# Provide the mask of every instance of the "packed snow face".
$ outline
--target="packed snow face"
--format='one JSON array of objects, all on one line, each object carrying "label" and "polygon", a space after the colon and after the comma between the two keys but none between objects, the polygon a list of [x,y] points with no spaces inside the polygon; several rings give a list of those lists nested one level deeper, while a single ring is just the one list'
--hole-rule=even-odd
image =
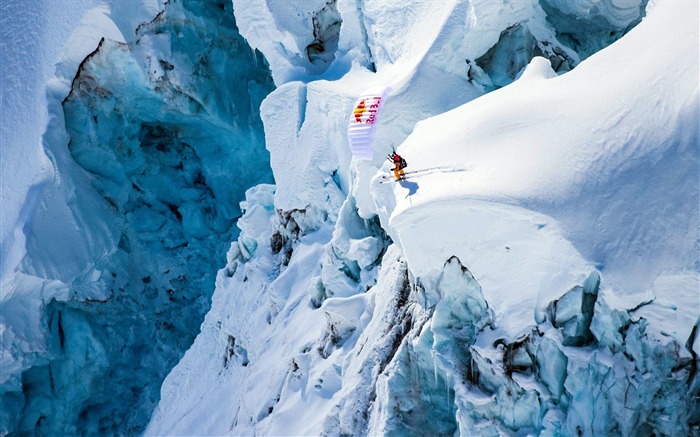
[{"label": "packed snow face", "polygon": [[[10,375],[3,372],[3,400],[2,431],[46,435],[97,434],[135,434],[141,432],[158,400],[161,381],[192,342],[210,305],[216,269],[223,263],[226,249],[239,232],[234,223],[241,214],[238,204],[249,186],[272,180],[268,154],[265,149],[259,110],[260,102],[273,88],[268,66],[260,53],[250,49],[237,30],[230,2],[170,1],[152,21],[141,24],[127,41],[105,39],[81,64],[68,96],[51,108],[64,123],[70,142],[56,129],[47,131],[45,142],[61,183],[74,189],[37,196],[43,207],[26,226],[28,252],[22,263],[22,273],[7,285],[10,293],[3,292],[3,322],[11,326],[4,334],[13,344]],[[33,293],[43,300],[42,316],[22,307]],[[75,223],[66,234],[60,222]],[[47,334],[34,333],[35,325]],[[27,312],[30,322],[19,320]]]},{"label": "packed snow face", "polygon": [[[145,434],[268,435],[591,435],[686,434],[699,432],[698,322],[698,171],[697,4],[626,2],[512,2],[506,7],[491,1],[393,2],[312,1],[299,3],[263,1],[234,1],[234,10],[245,38],[268,57],[277,88],[260,107],[276,186],[261,185],[247,191],[239,239],[231,245],[226,266],[219,272],[212,306],[193,345],[163,384],[162,397]],[[360,164],[351,160],[344,131],[355,96],[377,83],[394,88],[379,124],[374,161]],[[318,22],[332,22],[333,43],[323,59],[330,64],[316,69],[307,49],[318,36]],[[384,179],[389,164],[382,164],[392,142],[409,162],[409,177],[398,184]],[[691,65],[686,69],[669,69],[669,65]]]}]

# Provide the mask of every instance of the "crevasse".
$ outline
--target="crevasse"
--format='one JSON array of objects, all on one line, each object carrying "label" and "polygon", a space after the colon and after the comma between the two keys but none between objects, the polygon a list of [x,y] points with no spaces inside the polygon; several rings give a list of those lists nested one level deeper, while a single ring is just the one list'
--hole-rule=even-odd
[{"label": "crevasse", "polygon": [[[252,52],[239,34],[229,2],[169,2],[153,20],[139,25],[132,43],[104,40],[82,63],[63,104],[70,157],[84,169],[82,174],[105,203],[111,223],[110,229],[89,220],[82,224],[91,233],[108,233],[114,245],[100,258],[91,296],[53,300],[44,307],[48,349],[22,376],[22,393],[2,400],[19,407],[15,417],[3,417],[2,429],[23,433],[30,432],[38,435],[95,434],[140,434],[159,398],[160,382],[190,345],[209,306],[217,267],[222,264],[229,242],[239,234],[234,224],[241,214],[238,204],[249,186],[272,180],[259,114],[259,103],[273,88],[267,64],[259,52]],[[79,211],[82,205],[69,202],[70,208]]]}]

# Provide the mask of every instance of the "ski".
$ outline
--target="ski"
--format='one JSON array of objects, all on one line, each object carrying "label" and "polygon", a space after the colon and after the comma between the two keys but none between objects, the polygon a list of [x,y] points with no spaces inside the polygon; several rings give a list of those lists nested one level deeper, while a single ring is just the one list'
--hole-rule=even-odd
[{"label": "ski", "polygon": [[[421,171],[422,170],[418,170],[414,171],[404,172],[404,175],[409,175],[414,174]],[[384,179],[395,178],[393,175],[382,175],[383,180]]]},{"label": "ski", "polygon": [[405,176],[400,179],[396,179],[392,176],[393,177],[388,177],[382,178],[386,180],[384,180],[379,183],[384,184],[386,184],[394,182],[395,183],[400,181],[411,179]]},{"label": "ski", "polygon": [[[428,168],[409,171],[404,172],[404,175],[418,175],[438,173],[444,173],[461,172],[468,171],[468,168],[464,168],[436,167]],[[386,174],[382,175],[382,179],[395,179],[394,174]]]}]

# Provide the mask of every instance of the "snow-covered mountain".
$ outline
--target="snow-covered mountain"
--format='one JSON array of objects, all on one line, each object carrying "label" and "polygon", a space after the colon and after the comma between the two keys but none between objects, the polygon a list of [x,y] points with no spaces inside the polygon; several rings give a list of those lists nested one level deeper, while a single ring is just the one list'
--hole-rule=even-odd
[{"label": "snow-covered mountain", "polygon": [[[260,0],[107,2],[74,1],[59,11],[47,6],[23,21],[19,3],[10,1],[3,11],[3,72],[3,179],[0,434],[295,435],[690,435],[700,433],[700,259],[700,184],[699,7],[696,1],[586,0],[439,1]],[[373,161],[354,160],[348,147],[347,124],[354,100],[364,89],[379,85],[393,88],[379,120]],[[65,42],[63,53],[21,46],[21,23],[53,22],[55,15],[84,22],[71,34],[64,25],[48,25],[45,38]],[[22,103],[16,75],[6,65],[26,65],[34,53],[42,71],[26,80],[36,99]],[[409,164],[405,181],[392,182],[385,157],[393,145]],[[46,129],[41,140],[27,128],[33,116]]]}]

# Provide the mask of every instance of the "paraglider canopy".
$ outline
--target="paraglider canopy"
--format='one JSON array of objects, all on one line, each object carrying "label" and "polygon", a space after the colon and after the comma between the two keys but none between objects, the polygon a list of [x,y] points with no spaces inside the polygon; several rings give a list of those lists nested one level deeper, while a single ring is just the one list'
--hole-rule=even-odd
[{"label": "paraglider canopy", "polygon": [[371,160],[373,156],[375,133],[379,118],[387,97],[391,93],[391,88],[387,86],[379,86],[365,90],[356,101],[349,118],[348,133],[349,146],[354,157],[360,160]]}]

